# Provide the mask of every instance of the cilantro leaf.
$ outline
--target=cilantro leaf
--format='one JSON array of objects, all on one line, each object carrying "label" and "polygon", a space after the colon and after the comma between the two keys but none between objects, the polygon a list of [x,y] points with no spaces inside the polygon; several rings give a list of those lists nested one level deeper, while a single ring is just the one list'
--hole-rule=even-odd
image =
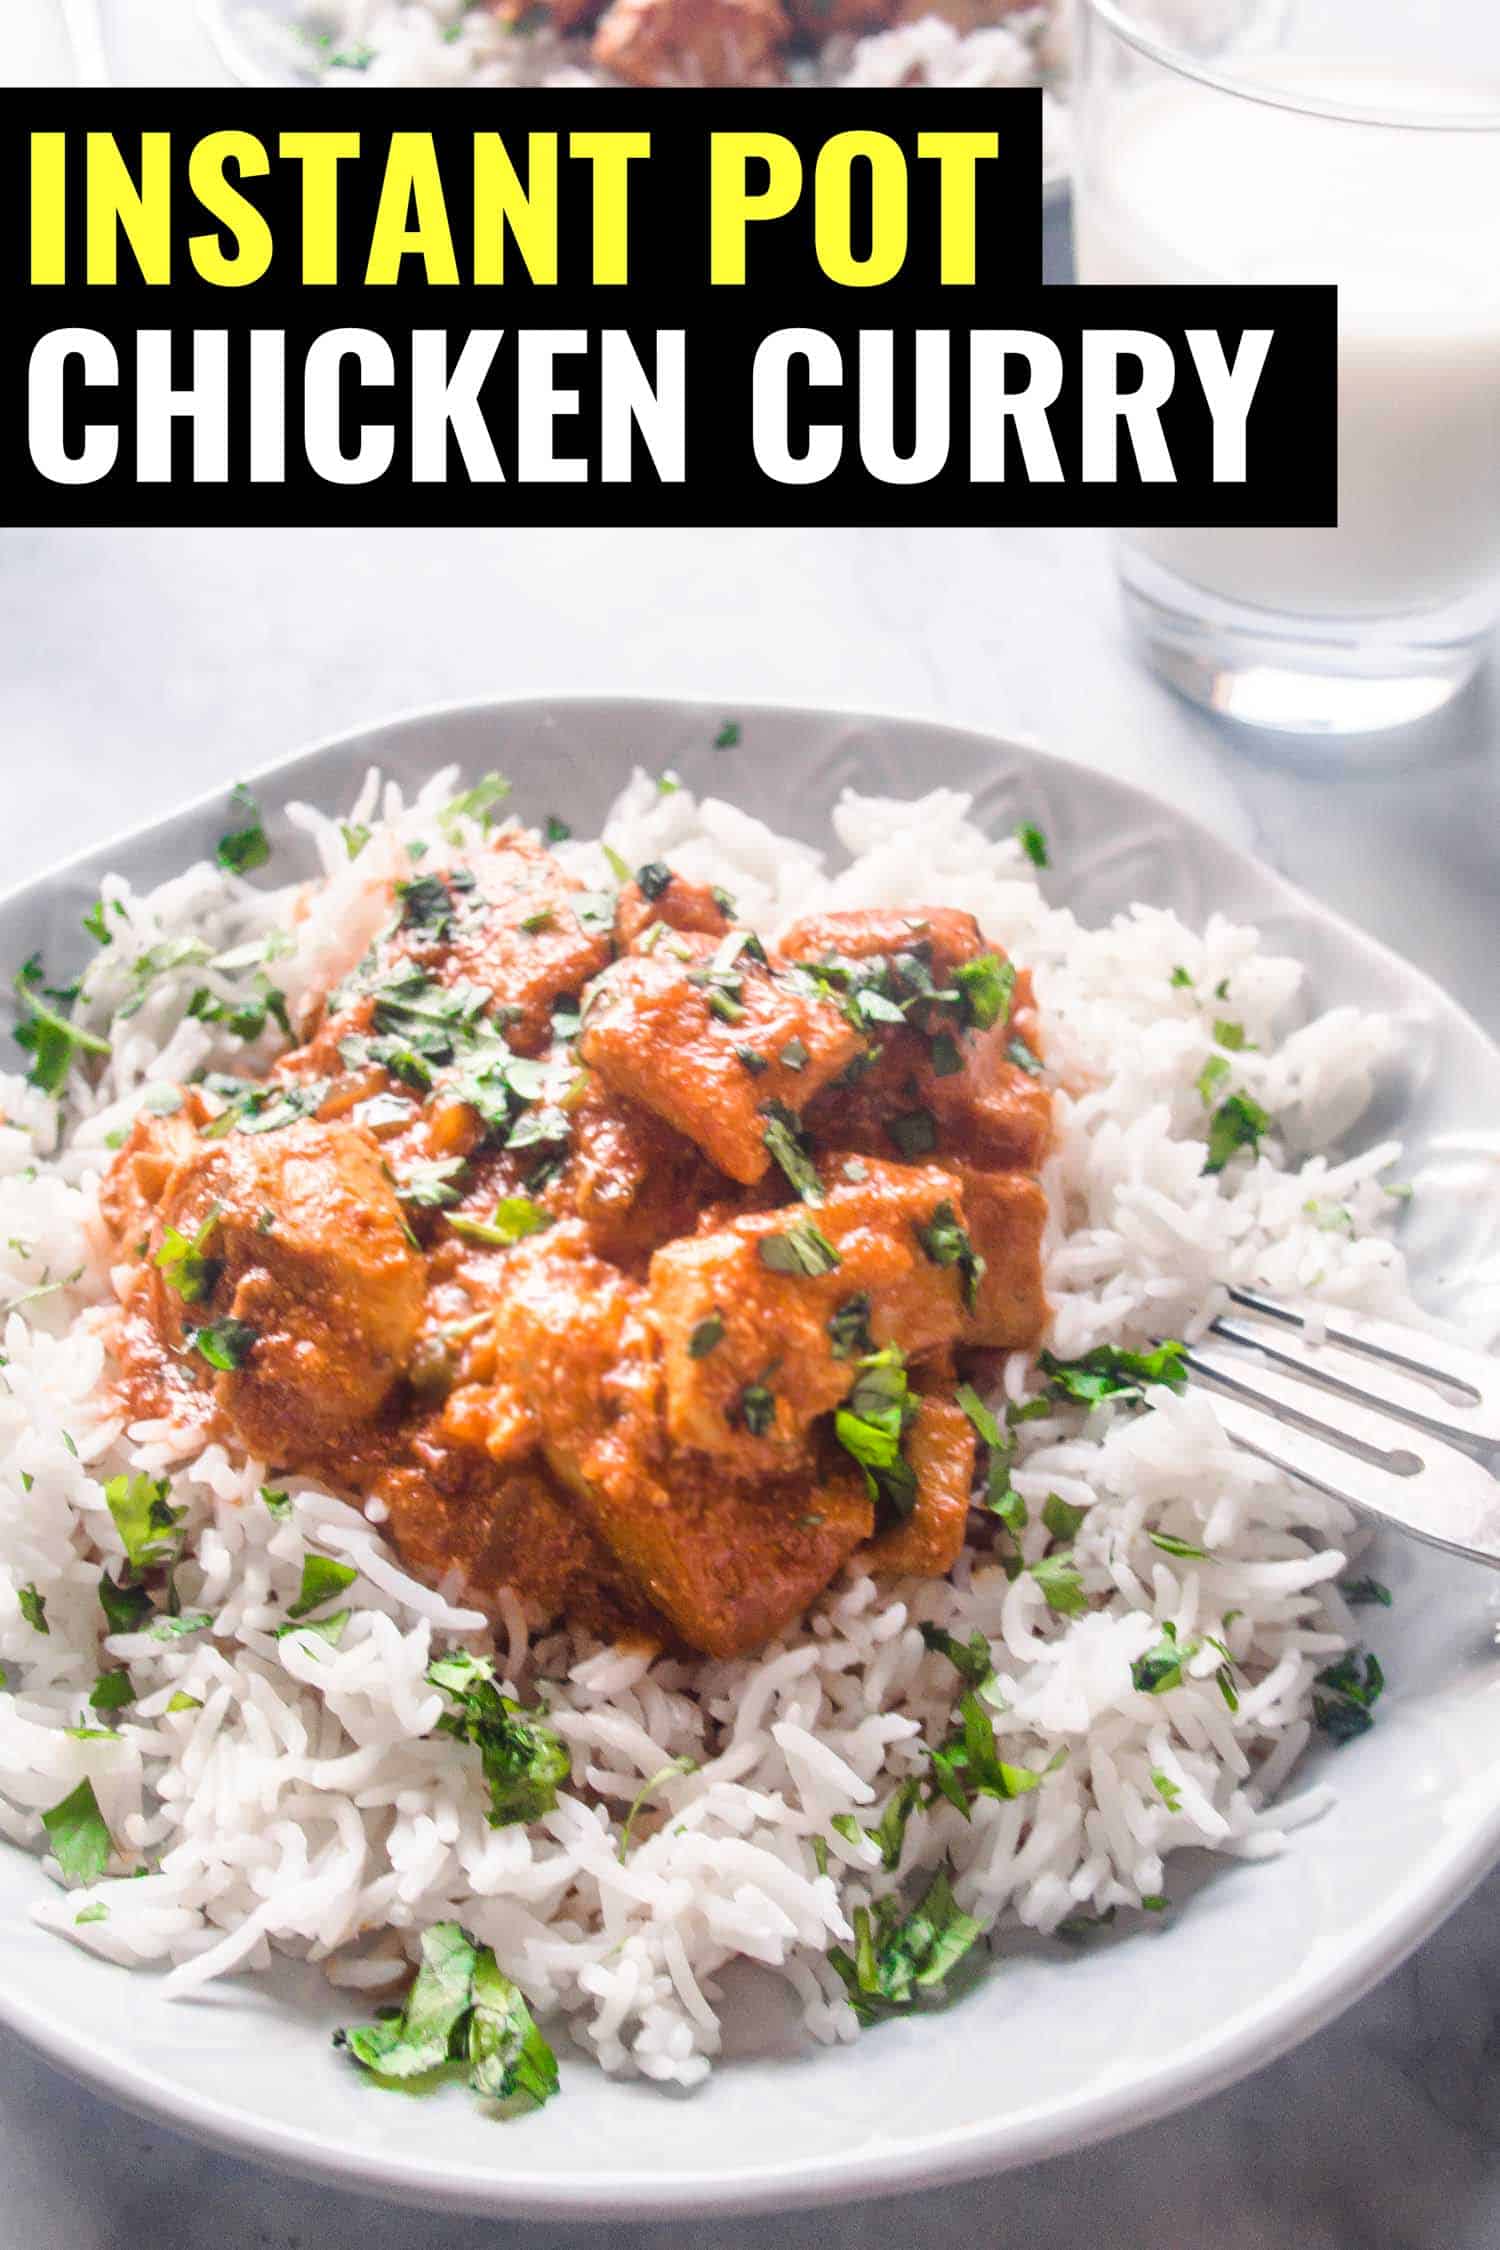
[{"label": "cilantro leaf", "polygon": [[723,1340],[726,1330],[722,1315],[716,1310],[695,1324],[689,1335],[688,1342],[688,1351],[690,1359],[699,1360],[709,1355]]},{"label": "cilantro leaf", "polygon": [[1050,864],[1047,844],[1044,835],[1036,825],[1028,822],[1020,825],[1016,831],[1017,837],[1032,864],[1039,869],[1046,869]]},{"label": "cilantro leaf", "polygon": [[170,1504],[171,1482],[140,1474],[115,1476],[104,1485],[104,1495],[132,1569],[143,1572],[174,1560],[181,1546],[181,1527],[186,1511],[173,1509]]},{"label": "cilantro leaf", "polygon": [[1383,1670],[1376,1655],[1352,1650],[1316,1675],[1314,1686],[1314,1714],[1317,1725],[1339,1747],[1368,1731],[1373,1724],[1373,1710],[1385,1687]]},{"label": "cilantro leaf", "polygon": [[1143,1353],[1110,1346],[1100,1346],[1076,1361],[1062,1361],[1043,1351],[1040,1363],[1049,1380],[1053,1394],[1092,1406],[1107,1398],[1138,1398],[1147,1384],[1162,1384],[1179,1393],[1186,1386],[1185,1347],[1180,1341],[1168,1340]]},{"label": "cilantro leaf", "polygon": [[560,2078],[555,2053],[537,2028],[521,1991],[499,1968],[492,1950],[483,1947],[477,1955],[472,1980],[472,2007],[468,2035],[469,2084],[476,2092],[501,2101],[521,2096],[538,2108],[559,2091]]},{"label": "cilantro leaf", "polygon": [[803,1201],[812,1205],[820,1205],[824,1199],[822,1184],[796,1114],[783,1103],[773,1101],[765,1105],[761,1113],[766,1120],[762,1136],[765,1147],[791,1186]]},{"label": "cilantro leaf", "polygon": [[800,1277],[821,1277],[835,1271],[842,1262],[838,1251],[812,1220],[803,1220],[792,1226],[788,1231],[761,1237],[757,1246],[760,1263],[773,1272]]},{"label": "cilantro leaf", "polygon": [[90,1885],[103,1874],[113,1848],[111,1835],[102,1815],[91,1780],[85,1777],[67,1797],[41,1815],[53,1855],[66,1882]]},{"label": "cilantro leaf", "polygon": [[231,795],[231,802],[244,825],[221,836],[216,849],[217,863],[227,872],[243,876],[266,864],[270,856],[270,846],[255,799],[243,784],[236,786]]},{"label": "cilantro leaf", "polygon": [[44,1636],[50,1635],[50,1628],[46,1616],[46,1598],[41,1595],[34,1583],[28,1583],[17,1590],[17,1600],[22,1618],[37,1633]]},{"label": "cilantro leaf", "polygon": [[491,770],[472,787],[452,799],[439,816],[439,824],[450,844],[460,841],[459,822],[472,820],[487,829],[493,824],[499,808],[511,795],[511,783],[498,773]]},{"label": "cilantro leaf", "polygon": [[40,960],[34,955],[18,974],[14,984],[21,1011],[13,1035],[17,1044],[32,1057],[27,1083],[54,1097],[63,1091],[75,1058],[80,1055],[109,1056],[110,1042],[81,1027],[47,1003],[58,996],[44,990]]},{"label": "cilantro leaf", "polygon": [[856,2014],[865,2022],[875,2021],[884,2011],[909,2009],[923,1993],[940,1985],[982,1936],[982,1924],[956,1906],[947,1869],[940,1869],[917,1905],[902,1919],[898,1903],[883,1900],[878,1908],[857,1907],[853,1915],[857,1948],[853,1960],[841,1946],[830,1951],[829,1959],[843,1980]]},{"label": "cilantro leaf", "polygon": [[1205,1173],[1216,1173],[1223,1170],[1234,1154],[1241,1149],[1257,1152],[1261,1136],[1272,1128],[1272,1120],[1267,1112],[1242,1091],[1229,1096],[1214,1113],[1210,1121],[1207,1156],[1204,1167]]},{"label": "cilantro leaf", "polygon": [[1084,1614],[1090,1606],[1077,1568],[1067,1550],[1058,1550],[1044,1556],[1029,1566],[1029,1573],[1036,1581],[1049,1608],[1060,1615],[1071,1616]]},{"label": "cilantro leaf", "polygon": [[917,1477],[902,1453],[902,1438],[917,1409],[910,1396],[903,1354],[894,1344],[859,1361],[857,1378],[846,1403],[836,1411],[835,1437],[863,1468],[870,1499],[887,1504],[901,1519],[911,1514],[917,1498]]},{"label": "cilantro leaf", "polygon": [[1066,1542],[1073,1541],[1089,1510],[1066,1503],[1056,1493],[1049,1493],[1043,1507],[1042,1521],[1046,1529],[1053,1537]]},{"label": "cilantro leaf", "polygon": [[287,1611],[288,1619],[304,1618],[356,1581],[358,1572],[355,1566],[337,1562],[317,1552],[309,1552],[304,1559],[299,1594]]},{"label": "cilantro leaf", "polygon": [[167,1286],[186,1303],[198,1303],[211,1294],[222,1268],[222,1261],[203,1255],[219,1224],[222,1208],[215,1202],[191,1237],[185,1236],[171,1223],[164,1224],[162,1240],[153,1261]]},{"label": "cilantro leaf", "polygon": [[962,1678],[973,1688],[982,1689],[996,1678],[988,1641],[982,1631],[975,1627],[966,1643],[959,1642],[953,1635],[937,1625],[923,1622],[919,1628],[923,1642],[929,1650],[944,1655]]},{"label": "cilantro leaf", "polygon": [[123,1709],[135,1700],[134,1690],[128,1671],[115,1670],[99,1675],[89,1698],[89,1707],[97,1713]]},{"label": "cilantro leaf", "polygon": [[959,1222],[951,1202],[944,1200],[935,1207],[928,1222],[915,1228],[918,1241],[927,1259],[939,1267],[955,1266],[958,1270],[964,1307],[972,1313],[977,1302],[978,1288],[986,1270],[986,1260],[974,1250],[970,1237]]},{"label": "cilantro leaf", "polygon": [[258,1331],[248,1323],[231,1317],[209,1325],[187,1329],[187,1347],[196,1350],[209,1366],[221,1372],[235,1372],[242,1368],[258,1338]]},{"label": "cilantro leaf", "polygon": [[555,1806],[558,1786],[570,1777],[569,1752],[559,1736],[538,1717],[498,1691],[490,1661],[461,1652],[436,1660],[428,1669],[426,1678],[448,1696],[454,1707],[439,1723],[442,1730],[474,1745],[480,1752],[482,1771],[491,1793],[490,1823],[495,1827],[537,1819]]},{"label": "cilantro leaf", "polygon": [[399,2016],[367,2026],[342,2029],[334,2034],[334,2044],[378,2076],[400,2080],[418,2076],[447,2063],[470,2008],[477,1952],[473,1942],[456,1922],[441,1922],[422,1933],[421,1963]]}]

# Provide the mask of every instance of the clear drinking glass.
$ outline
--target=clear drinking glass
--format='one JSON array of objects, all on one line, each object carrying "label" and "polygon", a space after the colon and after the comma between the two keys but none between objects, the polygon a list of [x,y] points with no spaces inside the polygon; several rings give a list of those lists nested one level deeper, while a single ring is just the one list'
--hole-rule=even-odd
[{"label": "clear drinking glass", "polygon": [[1076,70],[1075,247],[1082,283],[1335,282],[1340,286],[1338,528],[1133,530],[1119,541],[1119,568],[1131,622],[1155,667],[1190,697],[1239,720],[1306,733],[1354,734],[1405,724],[1441,708],[1482,661],[1500,610],[1500,7],[1495,0],[1309,0],[1268,17],[1264,5],[1216,0],[1207,36],[1194,40],[1195,0],[1080,0]]}]

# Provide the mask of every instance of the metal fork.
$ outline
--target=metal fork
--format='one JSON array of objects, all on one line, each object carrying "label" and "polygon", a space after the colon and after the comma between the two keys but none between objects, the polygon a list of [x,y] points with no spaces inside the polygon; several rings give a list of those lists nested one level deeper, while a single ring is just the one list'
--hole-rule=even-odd
[{"label": "metal fork", "polygon": [[[1500,1360],[1401,1325],[1345,1310],[1281,1302],[1249,1290],[1231,1288],[1233,1305],[1185,1355],[1185,1365],[1212,1391],[1220,1423],[1239,1446],[1357,1511],[1441,1549],[1500,1568],[1500,1483],[1483,1459],[1500,1453]],[[1325,1341],[1312,1342],[1306,1332],[1313,1318],[1322,1324]],[[1452,1535],[1455,1519],[1483,1542]]]}]

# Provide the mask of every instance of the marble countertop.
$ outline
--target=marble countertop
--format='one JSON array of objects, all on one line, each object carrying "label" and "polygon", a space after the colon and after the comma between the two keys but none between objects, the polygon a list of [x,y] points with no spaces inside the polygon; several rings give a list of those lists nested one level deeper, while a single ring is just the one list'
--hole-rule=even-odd
[{"label": "marble countertop", "polygon": [[[307,741],[413,705],[480,695],[638,691],[894,709],[1019,734],[1168,794],[1423,965],[1500,1034],[1494,939],[1500,888],[1500,666],[1427,729],[1367,751],[1261,745],[1227,733],[1146,678],[1123,640],[1104,539],[1081,532],[515,532],[0,534],[0,769],[9,784],[0,836],[0,887]],[[781,2217],[611,2229],[613,2250],[846,2250],[875,2241],[957,2250],[1003,2238],[1028,2250],[1068,2250],[1097,2234],[1120,2250],[1198,2239],[1222,2250],[1488,2250],[1500,2237],[1500,1874],[1373,1995],[1290,2057],[1188,2113],[1081,2155],[927,2197]],[[25,2250],[197,2250],[210,2241],[232,2250],[567,2250],[600,2241],[598,2229],[453,2220],[370,2203],[205,2151],[93,2099],[14,2046],[0,2067],[0,2239]],[[214,75],[203,50],[184,55],[186,0],[104,0],[112,62],[129,42],[133,77],[194,83]],[[46,83],[59,69],[39,0],[10,0],[22,32],[0,77]]]}]

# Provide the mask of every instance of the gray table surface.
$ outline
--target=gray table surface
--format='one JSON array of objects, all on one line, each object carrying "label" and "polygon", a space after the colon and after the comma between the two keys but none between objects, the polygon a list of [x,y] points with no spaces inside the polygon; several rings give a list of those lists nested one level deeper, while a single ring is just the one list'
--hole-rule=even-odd
[{"label": "gray table surface", "polygon": [[[633,690],[906,710],[1023,735],[1167,793],[1428,968],[1496,1032],[1499,687],[1490,674],[1443,719],[1398,743],[1328,759],[1311,745],[1284,745],[1277,757],[1185,708],[1138,670],[1119,628],[1105,542],[1088,532],[511,532],[464,534],[0,533],[0,886],[304,742],[410,705],[475,695]],[[618,2250],[812,2250],[885,2242],[958,2250],[998,2240],[1050,2250],[1098,2238],[1121,2250],[1199,2239],[1219,2250],[1488,2250],[1500,2240],[1500,1971],[1492,1938],[1500,1900],[1498,1875],[1374,1995],[1292,2056],[1189,2113],[1080,2155],[942,2194],[775,2218],[610,2230]],[[0,2059],[0,2250],[197,2250],[211,2241],[231,2250],[563,2249],[604,2239],[598,2229],[444,2220],[281,2178],[127,2119],[13,2046]],[[104,0],[105,23],[136,78],[199,83],[214,73],[185,28],[188,0]],[[58,66],[39,0],[5,0],[0,79],[51,80]]]}]

